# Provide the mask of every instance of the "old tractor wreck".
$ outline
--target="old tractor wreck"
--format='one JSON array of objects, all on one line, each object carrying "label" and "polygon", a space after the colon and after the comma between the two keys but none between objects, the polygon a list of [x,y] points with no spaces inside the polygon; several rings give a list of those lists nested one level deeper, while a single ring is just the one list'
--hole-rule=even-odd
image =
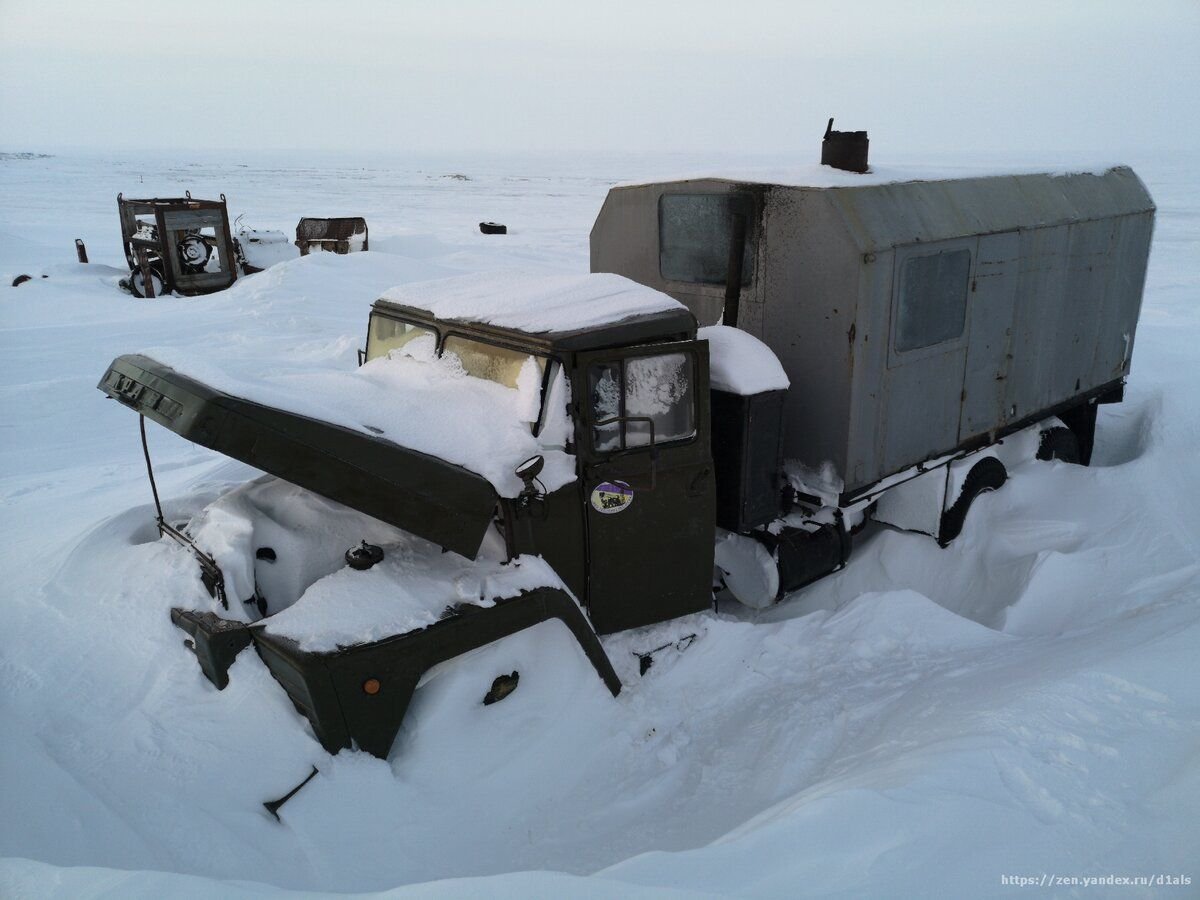
[{"label": "old tractor wreck", "polygon": [[238,276],[234,242],[230,228],[224,194],[217,201],[193,199],[189,191],[184,198],[132,199],[119,194],[117,200],[125,256],[131,271],[128,288],[137,297],[157,297],[173,291],[188,296],[213,292],[229,287]]},{"label": "old tractor wreck", "polygon": [[[1132,171],[914,180],[878,173],[854,175],[825,168],[800,181],[706,178],[613,188],[592,230],[592,276],[472,276],[398,287],[373,303],[363,364],[355,373],[365,404],[348,408],[344,382],[327,390],[317,380],[259,401],[254,383],[210,384],[146,356],[120,356],[99,383],[100,390],[165,428],[427,543],[415,582],[386,547],[353,541],[342,572],[274,597],[247,574],[234,592],[196,534],[159,518],[159,528],[200,558],[212,603],[172,610],[206,676],[220,689],[237,654],[252,645],[329,751],[352,746],[386,757],[423,672],[433,665],[542,621],[561,620],[614,695],[622,688],[597,637],[711,609],[716,589],[759,608],[846,565],[857,529],[871,520],[953,541],[976,495],[1001,486],[1014,462],[1035,456],[1088,464],[1099,404],[1121,400],[1140,306],[1155,207]],[[320,585],[335,577],[377,592],[372,621],[345,640],[299,628],[298,612],[335,596]],[[481,572],[477,594],[455,593],[439,573],[453,563],[455,572]],[[244,549],[247,573],[286,562],[250,541]]]},{"label": "old tractor wreck", "polygon": [[[134,199],[118,194],[117,202],[125,256],[131,275],[122,285],[136,297],[151,298],[173,293],[191,297],[228,289],[240,275],[254,274],[288,257],[322,251],[342,254],[368,250],[367,225],[363,218],[302,218],[297,225],[293,250],[282,232],[239,227],[236,235],[231,231],[225,194],[217,200],[196,199],[187,191],[184,197]],[[76,242],[81,262],[87,261],[81,240]]]}]

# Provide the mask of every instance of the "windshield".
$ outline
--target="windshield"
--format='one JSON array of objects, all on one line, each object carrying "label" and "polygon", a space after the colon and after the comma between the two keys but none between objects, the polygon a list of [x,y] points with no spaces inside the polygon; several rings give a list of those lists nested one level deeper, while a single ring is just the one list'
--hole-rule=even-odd
[{"label": "windshield", "polygon": [[465,374],[497,383],[518,392],[518,408],[522,419],[534,425],[541,419],[543,386],[547,360],[526,351],[513,350],[451,334],[445,340],[442,352],[443,359],[457,360]]},{"label": "windshield", "polygon": [[380,315],[371,314],[366,353],[366,361],[385,356],[393,350],[399,349],[414,339],[424,336],[431,337],[436,347],[437,336],[435,332],[427,328]]},{"label": "windshield", "polygon": [[510,388],[523,389],[523,380],[535,379],[539,392],[546,360],[525,351],[512,350],[451,334],[446,340],[443,349],[443,356],[453,355],[460,361],[466,374],[496,382]]}]

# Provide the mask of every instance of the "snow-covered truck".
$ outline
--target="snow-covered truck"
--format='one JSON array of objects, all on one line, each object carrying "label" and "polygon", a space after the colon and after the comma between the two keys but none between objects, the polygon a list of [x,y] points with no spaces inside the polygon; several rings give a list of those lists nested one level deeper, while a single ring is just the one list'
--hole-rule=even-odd
[{"label": "snow-covered truck", "polygon": [[[209,591],[171,610],[210,681],[223,688],[236,655],[252,644],[329,751],[350,746],[387,756],[418,682],[433,666],[544,621],[561,620],[614,695],[621,687],[599,636],[710,610],[717,589],[760,607],[845,565],[856,529],[871,518],[951,539],[976,493],[999,486],[1014,459],[1039,454],[1087,462],[1098,403],[1120,399],[1139,308],[1154,206],[1132,171],[1116,169],[1096,175],[1032,176],[809,189],[713,179],[613,189],[593,230],[593,267],[623,271],[577,276],[476,275],[393,288],[372,306],[363,364],[356,371],[242,380],[191,358],[124,356],[114,361],[98,387],[146,419],[268,473],[183,522],[158,514],[159,531],[192,550]],[[496,700],[516,683],[498,679],[488,697]]]}]

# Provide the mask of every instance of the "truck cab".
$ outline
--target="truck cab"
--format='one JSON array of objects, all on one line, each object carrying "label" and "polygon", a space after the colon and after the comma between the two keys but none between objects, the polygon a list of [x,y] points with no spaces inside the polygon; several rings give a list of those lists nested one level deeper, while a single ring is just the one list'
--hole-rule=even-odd
[{"label": "truck cab", "polygon": [[428,310],[381,298],[371,309],[364,360],[367,365],[420,341],[439,358],[456,360],[465,374],[516,389],[523,378],[537,380],[528,428],[544,445],[573,459],[574,479],[547,492],[533,476],[515,496],[498,496],[496,520],[511,556],[540,555],[549,562],[586,609],[597,632],[603,634],[645,625],[708,608],[712,602],[715,483],[711,454],[708,342],[697,339],[695,318],[681,306],[576,328],[541,333],[461,318],[440,318]]},{"label": "truck cab", "polygon": [[[563,622],[614,695],[621,686],[597,637],[706,610],[713,604],[714,543],[722,512],[714,456],[709,347],[690,311],[666,295],[616,275],[534,276],[494,273],[395,288],[372,304],[358,370],[244,377],[209,367],[193,372],[189,357],[127,355],[113,361],[98,388],[141,415],[143,443],[147,420],[270,474],[212,502],[220,514],[172,524],[157,505],[159,531],[195,555],[212,600],[177,606],[170,613],[209,680],[222,689],[236,655],[252,644],[329,751],[352,745],[386,757],[419,681],[432,666],[551,618]],[[307,536],[289,535],[280,551],[262,544],[278,521],[312,519],[313,494],[337,504],[315,514],[329,518]],[[313,572],[290,595],[272,592],[282,566]],[[763,472],[778,500],[778,435]],[[261,516],[239,524],[240,543],[229,536],[227,523],[258,505]],[[353,610],[329,583],[354,578]],[[360,578],[349,570],[383,563]],[[306,502],[305,516],[281,507]]]}]

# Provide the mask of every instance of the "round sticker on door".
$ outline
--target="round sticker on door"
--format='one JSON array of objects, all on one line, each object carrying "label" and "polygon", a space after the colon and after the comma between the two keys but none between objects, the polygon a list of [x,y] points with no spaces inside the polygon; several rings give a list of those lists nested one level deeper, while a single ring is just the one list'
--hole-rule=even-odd
[{"label": "round sticker on door", "polygon": [[633,489],[626,483],[621,481],[603,482],[595,487],[591,493],[590,500],[592,507],[601,514],[612,514],[621,512],[631,504],[634,496]]}]

